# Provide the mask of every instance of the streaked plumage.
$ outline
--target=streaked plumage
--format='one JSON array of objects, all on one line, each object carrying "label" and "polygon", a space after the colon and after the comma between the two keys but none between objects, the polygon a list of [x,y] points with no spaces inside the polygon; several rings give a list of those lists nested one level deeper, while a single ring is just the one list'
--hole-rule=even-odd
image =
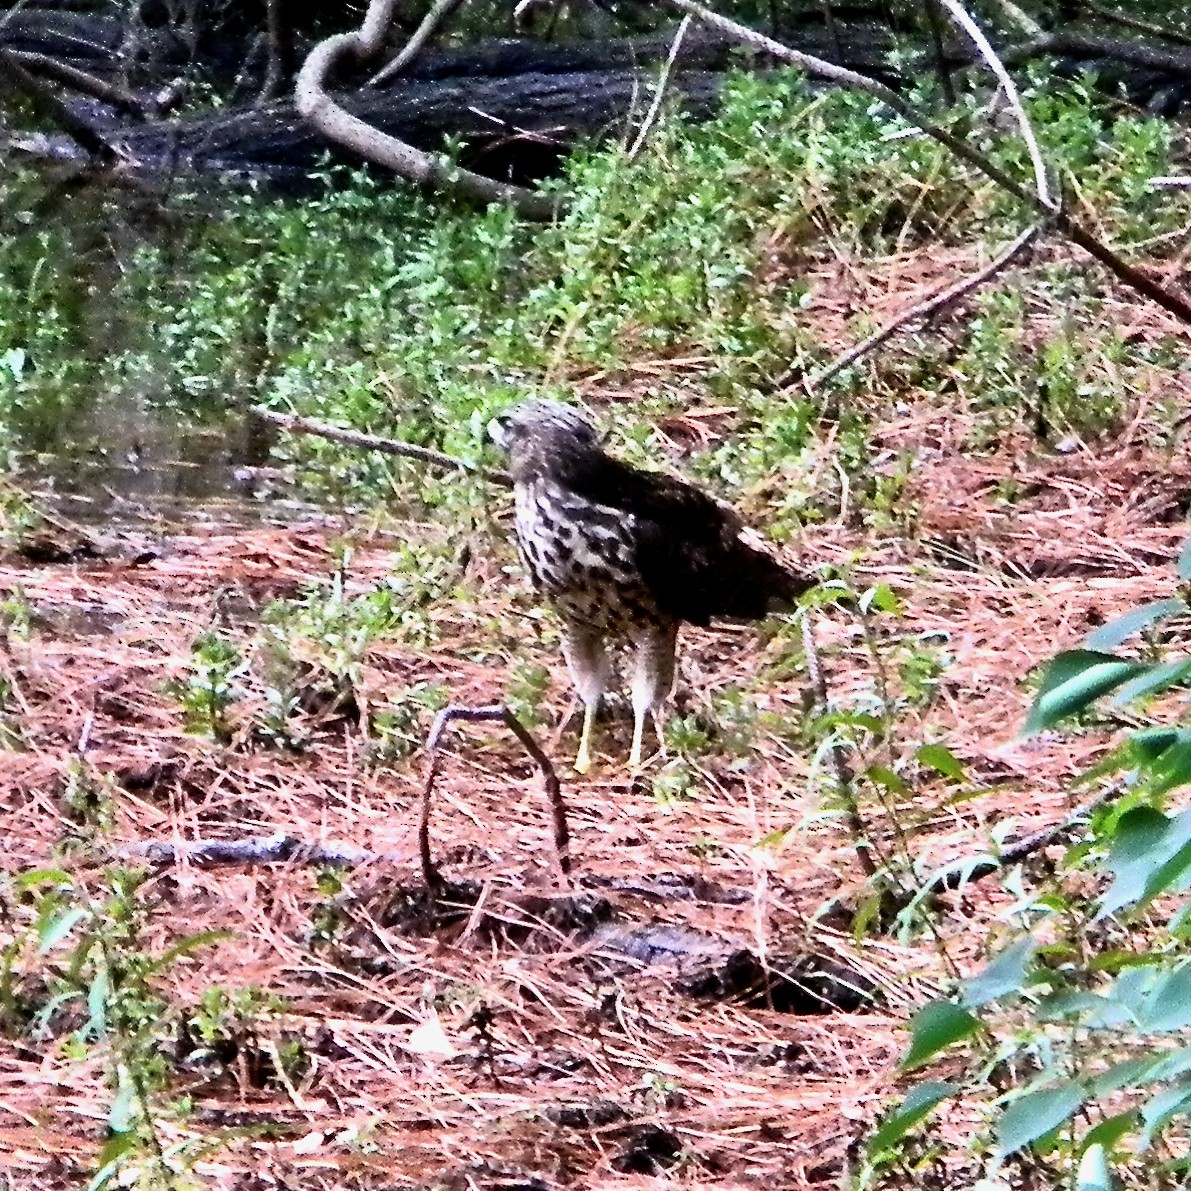
[{"label": "streaked plumage", "polygon": [[705,627],[714,620],[757,620],[790,606],[813,583],[784,566],[764,548],[735,511],[685,481],[641,470],[607,455],[594,428],[576,407],[545,400],[528,400],[491,422],[491,435],[508,454],[514,484],[518,549],[536,590],[553,604],[563,623],[565,656],[586,713],[576,769],[584,773],[590,764],[590,737],[595,711],[614,674],[607,647],[625,643],[634,657],[631,683],[634,723],[631,765],[640,765],[645,716],[656,713],[673,684],[678,629],[682,621]]}]

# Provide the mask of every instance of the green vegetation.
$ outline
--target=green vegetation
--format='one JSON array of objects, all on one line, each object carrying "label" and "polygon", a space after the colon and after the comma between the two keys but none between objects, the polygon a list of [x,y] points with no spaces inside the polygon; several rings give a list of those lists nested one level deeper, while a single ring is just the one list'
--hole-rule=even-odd
[{"label": "green vegetation", "polygon": [[[1170,692],[1185,692],[1191,673],[1191,657],[1163,647],[1159,627],[1191,615],[1185,584],[1191,581],[1191,540],[1181,551],[1176,594],[1144,605],[1091,633],[1083,648],[1057,654],[1043,676],[1027,728],[1039,732],[1092,709],[1106,698],[1152,724],[1130,731],[1085,782],[1116,774],[1120,780],[1085,816],[1052,873],[1012,870],[1005,884],[1015,900],[990,942],[993,958],[951,998],[934,1001],[916,1013],[903,1069],[915,1072],[949,1049],[964,1047],[966,1062],[961,1080],[918,1082],[870,1141],[865,1185],[896,1185],[938,1149],[906,1137],[938,1104],[962,1096],[975,1112],[968,1132],[973,1151],[994,1175],[1015,1157],[1069,1186],[1067,1172],[1078,1171],[1079,1187],[1110,1189],[1131,1170],[1151,1186],[1184,1186],[1186,1119],[1191,1109],[1191,1050],[1181,1043],[1191,1019],[1191,971],[1185,949],[1191,914],[1191,812],[1171,809],[1172,795],[1191,784],[1191,734],[1181,702],[1171,705]],[[1119,652],[1139,635],[1142,640],[1131,653]]]},{"label": "green vegetation", "polygon": [[[698,357],[709,399],[738,408],[738,434],[698,461],[705,477],[734,492],[801,472],[823,409],[839,409],[838,462],[850,477],[867,468],[866,426],[909,389],[947,394],[980,414],[976,437],[985,445],[1007,426],[1042,419],[1053,434],[1102,432],[1120,417],[1120,394],[1143,361],[1120,341],[1097,282],[1078,261],[1029,269],[1022,285],[989,287],[957,346],[920,342],[849,370],[818,400],[791,392],[776,403],[766,389],[791,363],[810,369],[829,357],[826,346],[802,328],[811,298],[806,266],[825,252],[854,262],[927,244],[1000,243],[1020,229],[1027,214],[925,137],[913,135],[863,96],[811,93],[796,75],[736,78],[718,118],[697,127],[672,117],[633,163],[615,145],[574,155],[563,184],[577,196],[565,219],[548,228],[521,224],[502,209],[445,214],[409,192],[366,178],[328,177],[322,194],[298,203],[243,193],[218,215],[193,198],[159,237],[117,257],[93,229],[11,222],[0,242],[0,441],[11,451],[45,451],[105,402],[135,400],[181,419],[210,418],[250,401],[341,421],[480,461],[488,414],[527,386],[565,392],[568,380],[594,369],[617,372],[641,358]],[[1175,251],[1165,236],[1185,225],[1189,201],[1176,195],[1156,203],[1145,182],[1170,168],[1172,131],[1161,121],[1105,113],[1078,85],[1037,84],[1027,96],[1048,159],[1117,246]],[[461,522],[470,521],[475,492],[413,466],[302,438],[282,445],[312,489],[438,505]],[[839,494],[799,491],[796,482],[777,511],[777,528],[822,516]],[[672,410],[689,396],[680,373],[642,391],[648,414]],[[649,449],[643,418],[615,417],[617,443],[632,457]],[[1015,137],[975,138],[1005,168],[1027,168]],[[34,181],[19,175],[5,182],[4,209],[18,211]],[[974,105],[957,117],[977,130],[988,126]],[[869,315],[856,315],[849,338],[871,330]],[[95,219],[116,200],[99,195]]]}]

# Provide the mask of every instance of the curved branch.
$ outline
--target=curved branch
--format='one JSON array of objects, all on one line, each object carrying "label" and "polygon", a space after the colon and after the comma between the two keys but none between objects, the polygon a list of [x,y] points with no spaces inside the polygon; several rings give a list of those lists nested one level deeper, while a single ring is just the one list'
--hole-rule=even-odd
[{"label": "curved branch", "polygon": [[443,734],[450,723],[460,721],[471,723],[489,721],[502,722],[519,741],[541,773],[552,820],[552,839],[556,863],[564,881],[571,870],[567,816],[559,779],[552,763],[525,727],[508,707],[500,704],[480,707],[450,705],[439,712],[433,721],[425,746],[429,759],[422,795],[418,834],[419,855],[425,883],[430,890],[442,889],[444,882],[432,858],[429,829],[433,791],[438,773],[441,756],[439,748]]},{"label": "curved branch", "polygon": [[481,202],[506,202],[526,218],[544,220],[555,218],[563,200],[496,180],[446,163],[387,134],[359,119],[333,100],[324,87],[326,78],[345,60],[364,65],[380,52],[395,0],[372,0],[361,27],[354,32],[334,35],[315,46],[304,62],[295,87],[295,102],[301,117],[326,137],[420,186],[463,195]]},{"label": "curved branch", "polygon": [[401,73],[420,53],[440,23],[451,15],[454,10],[464,4],[467,0],[438,0],[426,16],[397,56],[368,81],[368,85],[375,87]]}]

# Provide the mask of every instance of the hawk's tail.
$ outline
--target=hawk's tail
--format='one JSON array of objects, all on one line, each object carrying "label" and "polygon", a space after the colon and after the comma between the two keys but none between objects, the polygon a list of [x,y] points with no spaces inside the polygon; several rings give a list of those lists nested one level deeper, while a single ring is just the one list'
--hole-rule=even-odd
[{"label": "hawk's tail", "polygon": [[788,567],[775,556],[759,536],[748,529],[740,533],[720,570],[720,608],[716,614],[727,619],[759,620],[771,614],[792,610],[801,595],[816,585],[815,580]]}]

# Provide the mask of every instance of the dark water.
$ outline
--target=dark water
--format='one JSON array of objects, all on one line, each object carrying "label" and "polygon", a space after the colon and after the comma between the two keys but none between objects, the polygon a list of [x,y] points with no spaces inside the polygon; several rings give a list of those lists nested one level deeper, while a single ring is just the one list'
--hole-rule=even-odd
[{"label": "dark water", "polygon": [[[87,376],[101,377],[103,361],[132,349],[153,360],[153,311],[116,297],[121,279],[138,268],[138,253],[147,246],[160,250],[170,271],[182,271],[210,225],[221,219],[219,192],[178,204],[176,196],[116,184],[75,171],[21,170],[0,195],[0,229],[7,321],[0,321],[0,353],[29,344],[30,370],[36,382],[8,399],[0,386],[0,420],[7,431],[7,472],[39,505],[76,522],[116,526],[161,521],[251,522],[286,518],[311,507],[300,501],[286,475],[269,465],[269,441],[248,415],[252,393],[220,393],[215,399],[179,397],[152,369],[128,383],[88,383]],[[38,319],[52,318],[66,326],[66,343],[53,351],[35,349]],[[44,379],[71,357],[61,384]],[[19,299],[28,294],[29,310],[22,312]]]}]

